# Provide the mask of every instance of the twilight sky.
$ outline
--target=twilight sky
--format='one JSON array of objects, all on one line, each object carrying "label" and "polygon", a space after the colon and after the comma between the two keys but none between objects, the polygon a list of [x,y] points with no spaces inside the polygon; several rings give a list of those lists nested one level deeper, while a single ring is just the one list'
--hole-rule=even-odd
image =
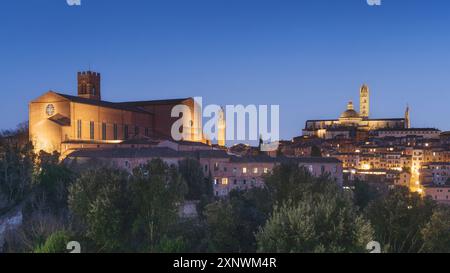
[{"label": "twilight sky", "polygon": [[91,69],[102,73],[102,95],[104,100],[117,101],[142,100],[196,96],[203,96],[205,103],[226,104],[280,104],[281,137],[287,139],[300,134],[306,119],[336,118],[345,109],[348,99],[358,103],[358,88],[364,82],[371,88],[371,116],[375,118],[402,117],[408,102],[412,110],[412,122],[414,127],[435,127],[450,131],[450,0],[382,0],[382,6],[376,7],[367,6],[366,0],[83,0],[80,7],[67,6],[66,0],[2,0],[0,6],[0,129],[14,128],[18,123],[28,119],[28,102],[50,89],[69,94],[76,94],[76,71]]}]

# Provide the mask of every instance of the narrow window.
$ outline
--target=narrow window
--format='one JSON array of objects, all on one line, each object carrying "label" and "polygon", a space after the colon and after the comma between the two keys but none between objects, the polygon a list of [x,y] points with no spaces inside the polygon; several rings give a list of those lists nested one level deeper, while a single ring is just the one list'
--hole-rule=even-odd
[{"label": "narrow window", "polygon": [[107,138],[107,134],[106,136],[107,131],[107,127],[106,123],[102,123],[102,140],[106,140]]},{"label": "narrow window", "polygon": [[124,139],[128,139],[129,138],[128,125],[124,125]]},{"label": "narrow window", "polygon": [[80,139],[82,138],[82,122],[83,121],[79,120],[77,122],[77,138]]},{"label": "narrow window", "polygon": [[90,123],[90,139],[93,140],[94,140],[95,136],[94,126],[95,126],[94,122],[92,120]]},{"label": "narrow window", "polygon": [[113,125],[113,129],[114,133],[113,131],[114,137],[113,135],[114,139],[114,140],[118,140],[118,128],[117,124],[115,124]]}]

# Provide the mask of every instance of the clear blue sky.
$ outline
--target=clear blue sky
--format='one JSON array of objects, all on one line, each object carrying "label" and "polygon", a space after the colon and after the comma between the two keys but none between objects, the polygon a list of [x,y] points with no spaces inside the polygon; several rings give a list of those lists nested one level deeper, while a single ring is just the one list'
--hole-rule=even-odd
[{"label": "clear blue sky", "polygon": [[299,135],[306,119],[336,118],[344,109],[348,100],[358,101],[358,87],[364,82],[370,86],[372,94],[372,117],[402,117],[407,103],[411,105],[413,127],[435,127],[450,131],[450,0],[383,0],[380,7],[369,7],[365,0],[83,0],[81,7],[69,7],[64,0],[2,0],[0,6],[0,77],[1,87],[0,129],[12,128],[28,118],[27,103],[50,89],[71,94],[76,94],[76,72],[90,68],[102,73],[103,99],[113,101],[141,100],[195,96],[203,96],[206,103],[229,104],[279,104],[281,113],[281,136],[286,139]]}]

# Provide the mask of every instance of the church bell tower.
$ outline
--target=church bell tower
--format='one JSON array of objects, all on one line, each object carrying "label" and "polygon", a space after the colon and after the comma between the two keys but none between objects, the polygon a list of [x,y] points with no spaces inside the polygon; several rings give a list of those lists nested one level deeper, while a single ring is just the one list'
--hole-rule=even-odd
[{"label": "church bell tower", "polygon": [[100,86],[101,78],[100,73],[90,71],[87,71],[83,72],[78,72],[77,76],[78,84],[78,96],[81,97],[89,99],[97,100],[101,100],[101,91]]},{"label": "church bell tower", "polygon": [[361,86],[360,91],[360,115],[363,119],[367,119],[369,118],[370,108],[370,92],[368,86],[365,84]]},{"label": "church bell tower", "polygon": [[410,112],[410,110],[409,105],[408,105],[405,112],[405,127],[406,129],[410,129],[411,127]]}]

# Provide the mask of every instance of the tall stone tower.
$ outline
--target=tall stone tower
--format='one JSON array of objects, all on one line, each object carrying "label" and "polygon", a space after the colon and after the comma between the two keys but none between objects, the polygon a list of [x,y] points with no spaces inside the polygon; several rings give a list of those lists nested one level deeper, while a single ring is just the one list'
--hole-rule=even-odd
[{"label": "tall stone tower", "polygon": [[225,113],[223,108],[221,108],[219,113],[218,122],[218,135],[217,144],[220,146],[225,146],[226,144],[226,126]]},{"label": "tall stone tower", "polygon": [[363,84],[360,89],[360,115],[363,119],[367,119],[369,118],[370,108],[370,92],[368,86],[365,84]]},{"label": "tall stone tower", "polygon": [[78,84],[78,96],[84,98],[97,100],[101,100],[101,90],[100,86],[101,78],[100,73],[90,71],[86,71],[84,72],[78,72],[77,76]]},{"label": "tall stone tower", "polygon": [[410,113],[410,109],[408,104],[405,112],[405,128],[409,129],[410,127],[411,129]]}]

